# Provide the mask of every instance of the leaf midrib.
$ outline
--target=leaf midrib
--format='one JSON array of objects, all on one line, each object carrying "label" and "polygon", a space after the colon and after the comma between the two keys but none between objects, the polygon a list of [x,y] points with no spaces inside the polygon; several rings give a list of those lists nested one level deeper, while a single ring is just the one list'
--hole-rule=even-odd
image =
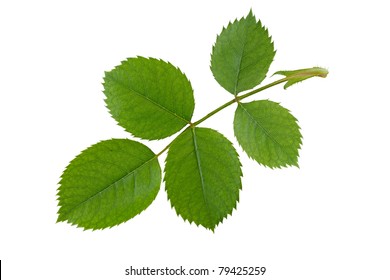
[{"label": "leaf midrib", "polygon": [[[242,62],[244,57],[247,52],[245,52],[245,49],[247,45],[248,41],[248,31],[247,26],[248,28],[248,23],[246,20],[245,23],[246,27],[244,31],[245,31],[244,38],[242,46],[241,53],[238,70],[237,71],[235,85],[234,91],[234,95],[236,95],[240,92],[237,92],[237,88],[239,83],[241,79],[241,75],[243,70],[259,63],[259,61],[258,61],[243,68],[242,67]],[[255,22],[255,28],[252,32],[256,31],[258,29],[263,27],[257,23],[259,22]]]},{"label": "leaf midrib", "polygon": [[202,170],[200,157],[199,153],[198,146],[196,138],[195,128],[192,128],[192,135],[195,153],[197,163],[199,174],[201,181],[202,193],[203,199],[207,208],[207,213],[210,214],[210,210],[209,203],[205,195],[206,191],[205,188],[205,184]]},{"label": "leaf midrib", "polygon": [[[247,31],[245,28],[245,33],[243,43],[242,45],[240,58],[239,65],[236,76],[234,92],[234,95],[236,95],[238,94],[237,89],[240,75],[241,71],[242,62],[244,54],[244,50],[246,46],[247,42]],[[245,22],[245,26],[247,26],[246,20]]]}]

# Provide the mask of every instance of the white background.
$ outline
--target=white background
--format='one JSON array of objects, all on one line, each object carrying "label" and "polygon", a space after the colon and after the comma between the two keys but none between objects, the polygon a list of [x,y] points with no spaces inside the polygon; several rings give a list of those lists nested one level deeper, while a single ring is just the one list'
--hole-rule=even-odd
[{"label": "white background", "polygon": [[[131,265],[135,267],[201,267],[218,270],[218,266],[267,266],[267,271],[264,277],[243,277],[243,279],[390,279],[390,261],[389,98],[388,76],[389,72],[388,10],[385,1],[212,1],[0,1],[0,165],[0,255],[3,279],[153,279],[124,276],[124,270]],[[88,146],[104,139],[130,137],[110,116],[105,107],[101,84],[104,73],[128,57],[139,55],[160,58],[179,66],[191,80],[195,93],[196,105],[194,121],[232,98],[213,79],[209,66],[211,47],[217,35],[228,21],[246,15],[250,9],[269,29],[278,52],[268,74],[280,70],[322,66],[331,72],[326,79],[314,78],[294,86],[285,91],[279,86],[258,95],[253,99],[269,98],[290,109],[299,121],[304,138],[298,168],[272,170],[259,166],[245,155],[233,137],[232,126],[234,106],[225,110],[203,124],[223,132],[238,148],[243,166],[243,188],[237,210],[216,229],[215,233],[185,222],[171,209],[162,185],[156,201],[144,212],[126,223],[112,229],[100,231],[85,231],[65,223],[56,224],[57,213],[56,191],[61,173],[70,160]],[[157,152],[171,140],[167,139],[159,142],[144,142]],[[237,279],[215,275],[198,279]],[[160,158],[160,165],[164,163],[165,155]]]}]

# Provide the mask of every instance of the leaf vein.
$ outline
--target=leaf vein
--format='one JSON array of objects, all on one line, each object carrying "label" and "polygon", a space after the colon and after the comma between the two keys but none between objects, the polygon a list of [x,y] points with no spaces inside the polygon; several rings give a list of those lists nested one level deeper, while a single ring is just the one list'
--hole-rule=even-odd
[{"label": "leaf vein", "polygon": [[206,190],[205,189],[205,185],[204,178],[202,170],[200,157],[199,153],[198,146],[196,138],[195,128],[193,128],[192,131],[193,141],[196,159],[198,168],[199,174],[201,180],[202,192],[203,199],[208,210],[207,212],[209,215],[210,211],[209,204],[207,199],[205,195]]}]

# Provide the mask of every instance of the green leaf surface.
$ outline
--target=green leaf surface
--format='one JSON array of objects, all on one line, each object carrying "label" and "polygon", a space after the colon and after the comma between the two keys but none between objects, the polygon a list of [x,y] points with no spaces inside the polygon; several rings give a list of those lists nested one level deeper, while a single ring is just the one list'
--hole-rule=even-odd
[{"label": "green leaf surface", "polygon": [[114,119],[129,132],[138,137],[151,140],[165,138],[177,132],[191,121],[194,108],[194,102],[193,91],[190,82],[182,72],[171,64],[163,61],[152,58],[137,57],[128,59],[109,72],[105,72],[104,83],[104,92],[107,98],[105,99],[108,108]]},{"label": "green leaf surface", "polygon": [[88,148],[71,161],[62,175],[58,192],[59,201],[58,222],[65,221],[86,229],[101,229],[114,226],[124,222],[139,214],[149,206],[157,195],[161,181],[161,170],[156,155],[146,146],[138,142],[125,139],[113,139],[100,142]]},{"label": "green leaf surface", "polygon": [[291,86],[297,83],[310,78],[315,77],[319,77],[326,78],[328,74],[328,70],[325,69],[320,67],[315,67],[311,68],[301,69],[289,71],[278,71],[273,74],[274,75],[284,75],[287,79],[287,81],[284,86],[284,90]]},{"label": "green leaf surface", "polygon": [[239,192],[241,188],[241,165],[236,151],[230,142],[221,134],[209,128],[189,128],[180,135],[172,144],[169,150],[166,161],[165,174],[166,189],[168,197],[176,211],[183,219],[212,230],[228,215],[231,214],[239,198]]},{"label": "green leaf surface", "polygon": [[215,78],[220,85],[232,94],[236,95],[240,92],[250,89],[260,84],[264,79],[273,60],[275,53],[274,46],[266,28],[260,23],[250,11],[247,17],[235,21],[222,30],[221,34],[217,38],[216,42],[213,48],[211,59],[211,70]]},{"label": "green leaf surface", "polygon": [[239,103],[235,113],[234,124],[234,133],[239,143],[247,154],[261,164],[272,168],[279,167],[284,167],[290,165],[298,166],[298,160],[299,150],[301,143],[301,137],[300,129],[294,116],[290,114],[289,110],[279,105],[278,103],[267,100],[261,100],[248,103]]}]

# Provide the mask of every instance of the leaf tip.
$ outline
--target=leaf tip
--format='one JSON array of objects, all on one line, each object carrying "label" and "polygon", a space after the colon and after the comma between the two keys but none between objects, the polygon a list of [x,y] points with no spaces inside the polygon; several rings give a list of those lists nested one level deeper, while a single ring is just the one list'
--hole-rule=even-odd
[{"label": "leaf tip", "polygon": [[329,73],[328,69],[320,67],[315,67],[318,71],[318,76],[324,78],[326,78]]}]

